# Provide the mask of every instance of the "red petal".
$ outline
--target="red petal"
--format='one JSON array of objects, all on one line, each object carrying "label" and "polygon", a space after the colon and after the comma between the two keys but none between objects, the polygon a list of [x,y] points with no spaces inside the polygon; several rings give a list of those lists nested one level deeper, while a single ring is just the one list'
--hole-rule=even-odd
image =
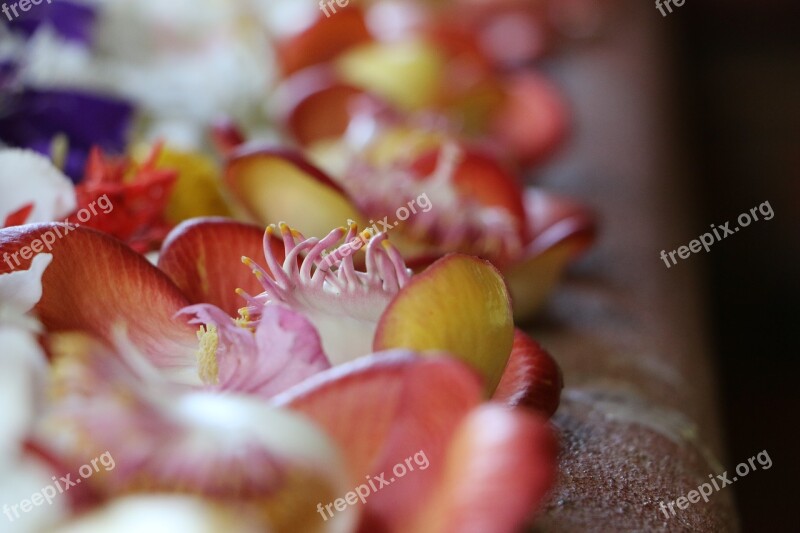
[{"label": "red petal", "polygon": [[320,14],[319,18],[310,27],[299,33],[277,43],[277,53],[284,75],[288,75],[304,68],[331,60],[347,49],[355,45],[373,40],[367,28],[363,12],[352,5],[346,9],[340,9],[335,15],[325,18]]},{"label": "red petal", "polygon": [[[54,258],[42,277],[43,295],[35,310],[43,324],[51,331],[84,331],[110,342],[114,325],[124,324],[133,343],[161,368],[182,368],[195,366],[196,331],[182,320],[174,318],[175,314],[190,303],[171,280],[141,256],[117,240],[99,232],[84,228],[71,229],[68,225],[51,223],[24,226],[0,230],[0,254],[8,253],[12,264],[18,251],[22,269],[29,268],[31,252],[51,253]],[[11,263],[1,262],[0,273],[9,271]]]},{"label": "red petal", "polygon": [[539,418],[523,411],[507,409],[498,405],[485,405],[475,410],[462,424],[454,438],[448,452],[442,480],[423,510],[414,519],[412,525],[399,530],[421,533],[454,533],[473,532],[512,533],[520,530],[531,513],[538,507],[555,480],[558,448],[553,429]]},{"label": "red petal", "polygon": [[364,90],[341,83],[332,68],[328,66],[320,66],[307,69],[292,76],[281,85],[276,97],[288,130],[299,144],[306,146],[321,140],[341,137],[347,130],[353,115],[358,97],[364,95]]},{"label": "red petal", "polygon": [[380,464],[389,461],[392,465],[424,447],[433,465],[436,460],[440,465],[442,452],[461,419],[481,400],[482,386],[476,375],[466,366],[451,358],[437,357],[419,357],[410,352],[394,351],[371,355],[318,374],[304,383],[275,398],[278,405],[286,405],[310,417],[330,435],[346,455],[355,479],[363,480],[365,475],[380,474]]},{"label": "red petal", "polygon": [[341,226],[349,219],[359,220],[360,216],[348,197],[325,173],[310,163],[297,151],[255,147],[244,147],[235,153],[229,162],[226,171],[226,179],[232,190],[252,215],[265,225],[286,222],[307,237],[324,237],[333,228]]},{"label": "red petal", "polygon": [[568,264],[592,245],[597,232],[597,225],[594,214],[586,207],[575,202],[544,193],[536,189],[527,189],[525,196],[526,210],[528,214],[528,234],[532,239],[528,244],[523,256],[520,260],[504,269],[504,273],[512,294],[514,306],[514,313],[517,320],[526,320],[537,312],[557,284]]},{"label": "red petal", "polygon": [[[235,292],[239,287],[250,294],[258,294],[264,290],[249,268],[242,265],[242,256],[259,259],[264,257],[264,234],[261,227],[221,218],[205,218],[187,221],[175,228],[166,239],[159,258],[158,265],[186,295],[191,303],[210,303],[220,308],[233,317],[245,303]],[[284,249],[282,242],[276,237],[271,237],[270,241],[273,253],[279,261],[283,261]]]},{"label": "red petal", "polygon": [[563,380],[560,368],[556,362],[539,344],[517,328],[515,332],[514,343],[507,366],[495,393],[492,399],[514,406],[522,406],[527,407],[547,418],[551,417],[558,407],[563,386]]},{"label": "red petal", "polygon": [[507,100],[498,113],[492,127],[494,137],[511,150],[519,161],[526,165],[534,165],[553,153],[563,142],[568,134],[569,114],[566,104],[558,89],[548,80],[542,76],[531,72],[512,75],[506,82]]},{"label": "red petal", "polygon": [[14,226],[23,225],[30,215],[34,208],[34,204],[32,203],[24,206],[20,209],[16,211],[9,214],[6,218],[2,227],[7,227]]},{"label": "red petal", "polygon": [[531,238],[527,251],[529,257],[541,252],[551,247],[569,240],[574,256],[581,253],[591,246],[595,239],[597,232],[597,221],[593,212],[584,205],[569,199],[547,193],[537,188],[530,188],[525,191],[524,198],[528,223],[528,231]]},{"label": "red petal", "polygon": [[[519,222],[519,230],[523,232],[526,219],[522,190],[516,175],[505,167],[495,158],[474,148],[466,147],[460,157],[460,162],[456,168],[453,180],[460,193],[487,206],[504,208]],[[416,160],[412,168],[418,176],[431,176],[436,168],[440,155],[440,150],[426,153]]]},{"label": "red petal", "polygon": [[221,154],[226,156],[237,148],[245,143],[245,139],[244,135],[236,123],[227,118],[222,118],[217,120],[212,124],[210,133],[211,139],[214,145]]}]

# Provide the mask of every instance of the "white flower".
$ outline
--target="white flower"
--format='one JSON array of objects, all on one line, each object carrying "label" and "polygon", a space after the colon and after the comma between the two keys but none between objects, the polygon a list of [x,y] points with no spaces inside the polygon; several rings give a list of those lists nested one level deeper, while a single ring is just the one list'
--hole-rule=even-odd
[{"label": "white flower", "polygon": [[52,222],[67,216],[76,209],[76,199],[74,186],[70,180],[45,157],[33,151],[20,149],[0,149],[0,225],[11,214],[16,212],[29,204],[33,204],[33,210],[25,223]]}]

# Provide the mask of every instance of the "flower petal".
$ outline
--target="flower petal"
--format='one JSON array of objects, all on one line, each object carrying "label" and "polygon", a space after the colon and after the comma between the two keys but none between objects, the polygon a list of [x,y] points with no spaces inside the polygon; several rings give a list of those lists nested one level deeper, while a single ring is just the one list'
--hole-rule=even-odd
[{"label": "flower petal", "polygon": [[289,132],[300,145],[308,146],[316,142],[339,138],[344,135],[353,117],[354,105],[364,91],[353,86],[342,83],[338,80],[334,71],[328,66],[309,68],[295,74],[282,83],[276,94],[276,99],[279,103],[283,120]]},{"label": "flower petal", "polygon": [[415,516],[411,526],[406,519],[396,517],[407,525],[401,530],[422,533],[473,532],[513,533],[520,530],[529,516],[541,503],[545,495],[555,481],[558,447],[552,428],[539,418],[519,410],[512,410],[496,405],[486,405],[477,409],[462,423],[449,448],[441,482],[428,500],[424,510]]},{"label": "flower petal", "polygon": [[529,408],[547,418],[551,417],[558,408],[563,381],[561,371],[555,360],[535,341],[520,330],[516,330],[513,346],[507,367],[492,399],[514,406],[523,406]]},{"label": "flower petal", "polygon": [[501,275],[490,263],[468,256],[453,254],[439,260],[422,273],[414,276],[394,299],[380,320],[374,342],[375,351],[397,348],[404,348],[417,351],[436,350],[451,353],[479,370],[486,381],[486,390],[490,395],[499,383],[513,344],[514,327],[509,295]]},{"label": "flower petal", "polygon": [[230,533],[264,533],[263,529],[254,524],[243,519],[241,513],[236,510],[195,497],[169,494],[143,494],[116,499],[95,511],[78,517],[52,530],[55,533],[104,533],[111,531],[118,533],[137,533],[145,530],[152,533],[172,533],[176,531],[190,531],[194,533],[216,533],[223,531]]},{"label": "flower petal", "polygon": [[84,331],[112,343],[112,329],[121,323],[125,325],[132,342],[160,368],[181,374],[188,372],[192,382],[196,382],[195,350],[197,346],[194,328],[174,318],[175,314],[189,303],[183,294],[167,277],[144,258],[115,239],[95,231],[63,224],[38,224],[0,230],[0,252],[9,254],[12,261],[22,257],[20,269],[33,263],[25,257],[44,249],[54,258],[42,277],[43,296],[34,309],[45,326],[50,331]]},{"label": "flower petal", "polygon": [[[462,148],[452,179],[453,186],[460,194],[485,206],[499,208],[509,213],[516,222],[516,229],[522,235],[525,230],[526,213],[523,201],[522,188],[516,175],[502,164],[499,159],[474,147],[467,146]],[[413,163],[412,170],[420,177],[432,176],[439,160],[441,148],[425,153]]]},{"label": "flower petal", "polygon": [[1,359],[3,370],[0,374],[0,404],[7,407],[3,423],[0,427],[0,471],[2,471],[7,458],[16,455],[20,450],[23,438],[31,427],[40,402],[40,397],[43,392],[47,365],[45,356],[35,337],[27,331],[13,327],[4,326],[0,328],[0,346],[4,347]]},{"label": "flower petal", "polygon": [[305,316],[279,304],[270,303],[264,306],[255,332],[238,325],[222,311],[207,304],[192,306],[183,310],[181,314],[194,314],[193,324],[202,324],[217,328],[219,341],[214,354],[215,390],[257,395],[267,399],[330,367],[330,363],[322,348],[320,336],[314,326]]},{"label": "flower petal", "polygon": [[294,35],[280,40],[276,47],[280,64],[286,76],[304,68],[331,60],[347,49],[360,43],[366,42],[372,39],[367,27],[363,11],[354,6],[350,7],[324,19],[321,13],[317,13],[317,18],[309,27]]},{"label": "flower petal", "polygon": [[[259,399],[235,395],[192,391],[176,387],[136,368],[114,352],[74,334],[56,337],[52,346],[54,357],[52,406],[37,436],[37,441],[50,449],[73,471],[89,458],[107,455],[102,462],[105,469],[94,473],[80,488],[89,487],[101,497],[113,497],[140,491],[186,493],[202,496],[216,502],[236,505],[244,514],[276,531],[312,530],[320,521],[315,508],[317,501],[328,501],[349,488],[350,481],[343,458],[325,435],[305,419],[287,410],[268,405]],[[354,508],[339,517],[341,526],[352,528],[360,510]]]},{"label": "flower petal", "polygon": [[558,282],[568,264],[590,247],[596,238],[597,223],[592,212],[583,205],[531,188],[526,191],[525,198],[526,210],[528,214],[528,234],[532,237],[526,248],[524,259],[504,269],[504,273],[513,296],[515,317],[521,320],[529,319],[537,312]]},{"label": "flower petal", "polygon": [[[45,270],[51,263],[53,256],[49,254],[38,254],[33,258],[27,270],[13,270],[9,272],[0,274],[0,318],[4,321],[15,321],[33,309],[36,304],[42,299],[42,277]],[[9,255],[6,264],[11,267],[13,256]],[[4,254],[10,253],[4,247],[0,247]],[[5,266],[0,266],[0,272],[5,271]]]},{"label": "flower petal", "polygon": [[222,194],[220,178],[221,171],[217,163],[204,154],[180,151],[170,148],[166,148],[160,152],[157,162],[157,169],[174,170],[179,173],[170,195],[166,213],[169,222],[175,224],[195,217],[231,216]]},{"label": "flower petal", "polygon": [[397,42],[375,42],[363,44],[344,52],[336,61],[335,66],[342,79],[347,83],[364,89],[379,96],[402,110],[410,111],[432,106],[435,102],[441,90],[446,59],[434,44],[420,40],[406,40]]},{"label": "flower petal", "polygon": [[133,106],[126,101],[97,94],[69,89],[26,89],[9,101],[11,107],[0,119],[0,138],[9,145],[32,148],[41,153],[49,153],[54,139],[60,135],[65,135],[69,141],[69,150],[65,163],[65,173],[76,180],[81,177],[90,150],[94,145],[113,153],[124,151],[134,112]]},{"label": "flower petal", "polygon": [[[227,314],[235,316],[244,303],[235,290],[240,288],[251,294],[261,292],[261,285],[248,269],[241,264],[241,256],[262,257],[265,239],[264,233],[260,227],[227,219],[217,218],[204,218],[187,221],[174,228],[165,241],[158,262],[158,267],[167,274],[188,298],[191,303],[210,303],[223,309]],[[281,241],[274,236],[265,241],[270,243],[272,250],[279,260],[283,261],[283,246]]]},{"label": "flower petal", "polygon": [[491,128],[493,137],[513,153],[520,162],[527,166],[539,163],[560,147],[568,135],[569,125],[569,112],[562,96],[557,88],[543,76],[530,71],[511,75],[506,81],[506,99],[502,108],[497,112]]},{"label": "flower petal", "polygon": [[15,149],[0,150],[0,199],[0,221],[6,220],[9,216],[17,212],[22,208],[32,204],[33,208],[24,222],[30,223],[39,222],[50,222],[68,216],[76,208],[76,196],[72,182],[45,157],[29,150]]},{"label": "flower petal", "polygon": [[236,151],[229,162],[226,173],[226,180],[237,197],[254,217],[265,225],[285,222],[308,237],[323,237],[334,227],[339,227],[349,219],[359,220],[359,214],[350,200],[334,182],[320,170],[308,162],[299,153],[287,150],[252,148],[245,147]]},{"label": "flower petal", "polygon": [[421,357],[408,351],[394,351],[371,355],[321,373],[274,399],[275,404],[286,406],[309,417],[328,433],[345,453],[355,479],[362,480],[365,475],[379,473],[380,464],[389,460],[393,464],[407,456],[395,457],[404,453],[412,453],[424,447],[432,462],[440,459],[443,450],[457,424],[481,400],[481,387],[479,379],[468,367],[449,357]]}]

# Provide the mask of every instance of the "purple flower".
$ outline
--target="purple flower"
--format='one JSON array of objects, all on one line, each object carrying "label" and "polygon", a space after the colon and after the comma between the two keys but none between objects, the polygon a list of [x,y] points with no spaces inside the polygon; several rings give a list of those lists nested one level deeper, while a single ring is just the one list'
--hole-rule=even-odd
[{"label": "purple flower", "polygon": [[0,141],[12,146],[30,148],[49,156],[53,139],[62,133],[69,140],[69,151],[67,155],[65,172],[76,181],[82,176],[88,153],[93,146],[98,146],[108,153],[119,153],[124,151],[134,110],[130,103],[111,97],[73,90],[49,89],[24,89],[18,92],[4,91],[0,88]]},{"label": "purple flower", "polygon": [[90,44],[92,40],[97,14],[95,10],[88,6],[64,0],[49,0],[38,5],[27,4],[31,7],[26,11],[21,10],[18,2],[9,2],[3,6],[2,16],[7,19],[12,30],[21,32],[30,36],[42,26],[50,26],[58,34],[65,39]]}]

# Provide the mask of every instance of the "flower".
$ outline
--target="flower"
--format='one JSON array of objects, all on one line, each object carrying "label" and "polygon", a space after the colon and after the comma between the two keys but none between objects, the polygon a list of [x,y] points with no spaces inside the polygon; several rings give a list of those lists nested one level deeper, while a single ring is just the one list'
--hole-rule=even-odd
[{"label": "flower", "polygon": [[[270,227],[264,235],[253,226],[222,219],[208,219],[183,223],[166,239],[157,268],[120,242],[81,226],[52,244],[53,263],[43,278],[44,292],[35,310],[48,331],[83,331],[109,343],[115,343],[114,327],[123,323],[134,346],[153,365],[174,381],[195,386],[225,383],[231,377],[225,357],[245,357],[229,364],[252,380],[258,378],[245,358],[255,357],[262,373],[270,370],[262,361],[286,358],[276,351],[302,349],[315,372],[327,367],[318,363],[322,353],[331,365],[344,363],[377,351],[395,349],[447,352],[479,370],[485,380],[488,395],[495,391],[511,354],[515,336],[508,292],[500,274],[493,266],[476,258],[455,254],[441,259],[420,274],[413,275],[384,234],[359,233],[356,226],[335,229],[322,239],[308,238],[285,225]],[[9,228],[0,232],[0,248],[11,254],[55,227],[53,223]],[[267,264],[263,268],[250,259],[244,261],[256,274],[236,266],[235,257],[264,255]],[[270,336],[274,343],[259,342],[259,335]],[[202,347],[216,346],[221,350],[198,350]],[[533,350],[524,357],[542,357]],[[145,307],[139,303],[143,298],[152,300]],[[195,324],[203,324],[199,338]],[[241,309],[242,319],[231,318]]]},{"label": "flower", "polygon": [[[584,206],[536,188],[523,189],[515,175],[488,152],[433,138],[433,147],[411,144],[405,136],[397,137],[394,129],[371,144],[367,155],[363,155],[351,170],[332,177],[311,163],[300,152],[246,145],[234,151],[229,158],[225,179],[234,195],[253,217],[265,223],[284,219],[307,235],[321,236],[338,221],[352,219],[366,226],[381,224],[380,230],[389,231],[408,264],[419,269],[453,251],[484,257],[499,267],[509,281],[518,319],[529,319],[541,306],[558,281],[566,266],[588,248],[594,240],[596,225],[593,214]],[[416,199],[426,199],[426,209],[407,209]],[[412,133],[412,140],[420,140],[419,133]],[[383,154],[388,154],[388,162],[382,162]],[[405,217],[397,216],[405,208]]]},{"label": "flower", "polygon": [[1,227],[20,225],[25,223],[48,222],[58,220],[70,214],[76,206],[76,197],[74,188],[70,180],[45,157],[29,150],[15,149],[0,150],[0,214]]},{"label": "flower", "polygon": [[[512,6],[493,2],[472,5],[468,2],[454,13],[452,7],[438,11],[421,5],[403,6],[378,5],[365,10],[353,7],[329,19],[318,15],[304,30],[286,35],[278,34],[275,45],[285,76],[275,95],[274,106],[286,132],[304,147],[312,148],[316,144],[343,136],[366,107],[363,102],[372,102],[372,111],[383,108],[404,116],[437,114],[468,139],[491,142],[518,163],[530,166],[542,162],[563,144],[569,129],[569,112],[559,89],[544,76],[533,71],[509,71],[506,63],[522,64],[541,51],[543,43],[513,38],[523,32],[528,37],[543,33],[540,9],[531,5],[523,6],[524,1]],[[492,27],[475,29],[476,21]]]},{"label": "flower", "polygon": [[[323,239],[306,238],[284,225],[265,233],[245,224],[219,219],[184,223],[167,239],[157,268],[118,241],[81,227],[54,244],[51,264],[42,279],[43,297],[35,309],[50,336],[54,360],[53,400],[36,432],[37,447],[70,468],[85,462],[84,454],[112,450],[119,468],[91,478],[76,496],[91,503],[145,489],[156,492],[190,492],[219,505],[237,508],[247,519],[280,530],[329,526],[316,515],[316,501],[331,501],[369,473],[377,473],[423,447],[435,467],[373,496],[367,504],[332,520],[330,527],[348,531],[358,522],[378,529],[442,531],[464,519],[512,532],[541,499],[554,477],[555,447],[552,433],[538,415],[498,404],[481,405],[487,394],[518,392],[530,384],[518,363],[509,364],[513,377],[502,374],[515,340],[508,295],[499,273],[483,260],[457,255],[444,258],[414,277],[383,235],[362,236],[367,251],[355,255],[356,226],[336,229]],[[14,251],[54,227],[51,223],[0,230],[0,251]],[[245,261],[260,275],[234,273],[232,251],[267,259],[264,267]],[[235,285],[245,286],[247,308],[238,322],[228,314],[237,301],[231,297]],[[196,328],[182,318],[187,312],[203,323],[199,343]],[[547,357],[541,350],[523,350],[520,359]],[[56,336],[57,332],[78,330],[94,337]],[[496,514],[480,511],[489,499],[500,509]],[[468,490],[469,484],[480,484],[482,492]]]},{"label": "flower", "polygon": [[158,248],[171,227],[165,219],[165,211],[170,198],[170,194],[178,176],[178,171],[156,166],[162,150],[161,145],[156,145],[143,163],[137,163],[126,157],[108,157],[95,147],[90,153],[83,180],[76,188],[79,207],[84,208],[103,196],[111,206],[110,211],[84,221],[78,221],[77,212],[72,214],[68,221],[77,224],[84,224],[112,235],[127,243],[134,249],[142,253]]}]

